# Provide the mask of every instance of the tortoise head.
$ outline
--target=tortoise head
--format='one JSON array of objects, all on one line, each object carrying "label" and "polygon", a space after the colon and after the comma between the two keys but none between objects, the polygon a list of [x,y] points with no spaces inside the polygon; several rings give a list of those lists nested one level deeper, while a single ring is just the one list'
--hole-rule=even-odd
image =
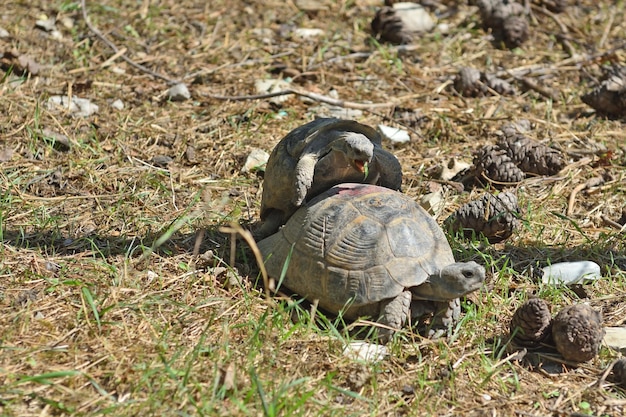
[{"label": "tortoise head", "polygon": [[436,301],[443,301],[452,300],[476,290],[481,287],[485,279],[485,271],[484,267],[472,261],[470,262],[456,262],[441,269],[438,274],[434,274],[429,277],[425,283],[411,289],[415,298]]},{"label": "tortoise head", "polygon": [[368,163],[371,163],[374,155],[374,145],[368,137],[360,133],[346,131],[348,132],[342,132],[336,140],[331,143],[331,151],[339,152],[343,154],[346,160],[353,168],[362,173],[366,171]]}]

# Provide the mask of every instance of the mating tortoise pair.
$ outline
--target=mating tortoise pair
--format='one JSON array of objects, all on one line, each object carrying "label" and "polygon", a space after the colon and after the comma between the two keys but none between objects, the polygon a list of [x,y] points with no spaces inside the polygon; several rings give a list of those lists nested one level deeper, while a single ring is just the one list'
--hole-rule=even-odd
[{"label": "mating tortoise pair", "polygon": [[365,316],[373,317],[380,323],[379,338],[385,340],[411,318],[416,319],[434,312],[429,336],[441,336],[460,316],[459,297],[479,288],[484,280],[486,270],[475,262],[455,262],[451,249],[443,232],[432,217],[410,198],[399,192],[402,177],[399,161],[381,146],[381,137],[374,129],[356,122],[337,119],[318,119],[292,131],[275,147],[267,163],[261,206],[262,225],[258,233],[264,239],[258,242],[269,275],[278,279],[287,263],[283,286],[311,301],[317,300],[321,308],[350,320]]}]

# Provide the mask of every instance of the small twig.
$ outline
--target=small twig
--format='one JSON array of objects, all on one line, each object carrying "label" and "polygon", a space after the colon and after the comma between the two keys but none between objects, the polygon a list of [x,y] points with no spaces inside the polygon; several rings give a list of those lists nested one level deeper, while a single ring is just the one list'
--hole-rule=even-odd
[{"label": "small twig", "polygon": [[600,185],[605,181],[602,177],[594,177],[582,184],[580,184],[574,188],[569,198],[567,211],[566,214],[568,217],[572,215],[577,194],[581,191],[588,188],[596,187]]},{"label": "small twig", "polygon": [[215,73],[223,69],[227,69],[238,67],[256,65],[265,62],[269,60],[273,60],[278,58],[288,56],[293,54],[294,52],[288,51],[262,58],[254,59],[247,59],[240,62],[224,64],[218,67],[210,69],[203,69],[189,74],[183,77],[185,80],[208,75]]},{"label": "small twig", "polygon": [[616,359],[607,367],[601,376],[596,383],[599,388],[603,384],[615,365],[618,361],[618,359]]},{"label": "small twig", "polygon": [[604,223],[619,230],[620,230],[620,232],[626,231],[626,225],[624,225],[624,226],[619,223],[614,221],[606,216],[607,215],[602,215],[601,217]]},{"label": "small twig", "polygon": [[[86,0],[81,0],[82,15],[86,25],[93,34],[117,54],[120,52],[120,49],[111,41],[102,34],[90,21],[87,13],[86,4]],[[176,84],[180,82],[157,73],[127,57],[125,54],[122,53],[118,56],[130,65],[138,69],[143,72],[172,84]]]},{"label": "small twig", "polygon": [[614,21],[614,16],[616,16],[613,13],[609,14],[609,20],[605,28],[602,36],[598,44],[598,48],[602,48],[604,44],[605,44],[609,34]]},{"label": "small twig", "polygon": [[392,102],[380,103],[360,103],[341,100],[332,98],[324,95],[293,89],[288,89],[270,93],[253,95],[225,96],[206,93],[208,97],[219,100],[236,101],[242,101],[264,99],[280,96],[292,94],[308,98],[315,101],[344,108],[349,108],[363,110],[379,108],[393,107],[396,104]]},{"label": "small twig", "polygon": [[541,95],[554,101],[558,101],[560,97],[553,91],[546,88],[536,83],[528,77],[518,77],[514,76],[514,78],[522,82],[528,88],[537,92]]}]

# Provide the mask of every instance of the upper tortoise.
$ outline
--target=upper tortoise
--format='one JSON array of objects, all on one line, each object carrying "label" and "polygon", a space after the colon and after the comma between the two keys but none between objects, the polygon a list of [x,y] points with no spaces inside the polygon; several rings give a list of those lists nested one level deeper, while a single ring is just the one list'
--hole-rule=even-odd
[{"label": "upper tortoise", "polygon": [[[479,288],[485,279],[485,269],[474,262],[455,262],[452,251],[443,232],[434,219],[411,198],[399,192],[373,185],[359,184],[341,184],[333,187],[302,206],[278,232],[258,243],[269,275],[275,278],[280,278],[284,263],[289,262],[282,285],[311,301],[318,300],[319,306],[334,314],[341,312],[345,319],[352,320],[362,316],[369,316],[392,329],[398,329],[411,317],[416,319],[428,313],[434,313],[429,336],[439,336],[457,320],[460,314],[459,297]],[[384,328],[379,331],[379,337],[385,341],[394,331]]]},{"label": "upper tortoise", "polygon": [[273,149],[266,166],[260,214],[263,223],[257,234],[261,238],[276,232],[303,203],[337,184],[349,182],[374,184],[395,190],[400,190],[402,179],[401,166],[395,156],[382,148],[380,134],[372,128],[355,121],[332,118],[320,118],[299,127],[287,134]]}]

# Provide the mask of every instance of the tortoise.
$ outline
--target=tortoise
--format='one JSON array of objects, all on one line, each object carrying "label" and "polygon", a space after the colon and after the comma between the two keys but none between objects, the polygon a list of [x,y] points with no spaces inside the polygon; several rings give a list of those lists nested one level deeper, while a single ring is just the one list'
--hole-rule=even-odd
[{"label": "tortoise", "polygon": [[375,185],[344,183],[331,188],[300,207],[278,232],[260,241],[257,245],[263,256],[268,274],[275,279],[279,279],[284,264],[289,260],[281,285],[311,301],[318,300],[319,307],[333,314],[340,314],[349,321],[366,315],[384,325],[377,335],[384,342],[410,318],[417,319],[427,314],[434,313],[429,332],[430,337],[440,337],[460,316],[459,297],[478,289],[484,281],[486,269],[474,262],[455,262],[452,251],[442,230],[431,216],[411,198],[397,191]]},{"label": "tortoise", "polygon": [[375,129],[355,121],[333,118],[320,118],[294,129],[283,138],[272,151],[266,166],[260,212],[262,223],[256,234],[259,239],[276,232],[303,203],[335,185],[346,182],[375,184],[395,190],[400,190],[402,180],[401,167],[396,157],[382,148],[380,135]]}]

